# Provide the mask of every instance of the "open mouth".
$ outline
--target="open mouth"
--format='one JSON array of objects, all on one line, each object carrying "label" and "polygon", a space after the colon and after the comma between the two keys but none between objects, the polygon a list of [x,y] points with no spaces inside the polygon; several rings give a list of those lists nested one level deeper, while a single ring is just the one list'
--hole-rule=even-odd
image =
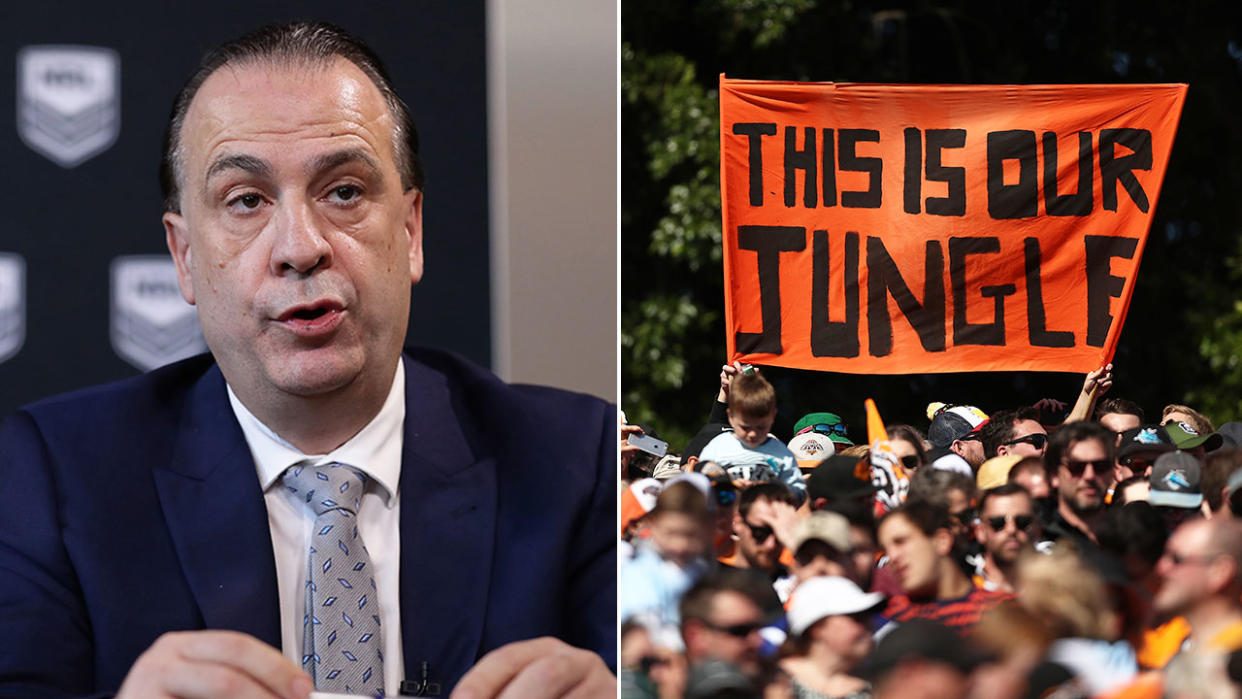
[{"label": "open mouth", "polygon": [[318,306],[313,308],[294,311],[290,316],[293,319],[308,321],[314,320],[322,316],[329,311],[323,306]]},{"label": "open mouth", "polygon": [[331,301],[322,301],[313,304],[291,308],[282,313],[276,320],[297,335],[308,337],[320,336],[333,332],[340,323],[344,309],[339,303]]}]

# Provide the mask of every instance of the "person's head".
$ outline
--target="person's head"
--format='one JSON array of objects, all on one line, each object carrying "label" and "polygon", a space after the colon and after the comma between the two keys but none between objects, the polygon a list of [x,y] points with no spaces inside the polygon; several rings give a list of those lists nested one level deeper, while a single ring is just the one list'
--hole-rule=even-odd
[{"label": "person's head", "polygon": [[1113,482],[1119,482],[1134,475],[1149,476],[1156,460],[1161,455],[1175,450],[1176,446],[1165,427],[1153,424],[1136,427],[1119,434],[1116,439],[1115,460],[1112,473]]},{"label": "person's head", "polygon": [[1209,418],[1191,407],[1179,404],[1171,404],[1165,406],[1162,411],[1161,426],[1173,422],[1184,422],[1191,426],[1198,435],[1206,435],[1214,432],[1215,430]]},{"label": "person's head", "polygon": [[701,490],[690,482],[680,481],[669,484],[657,497],[656,504],[647,517],[652,543],[664,558],[684,567],[706,554],[712,515],[707,501]]},{"label": "person's head", "polygon": [[1053,494],[1048,475],[1048,469],[1043,459],[1036,457],[1026,457],[1016,463],[1009,471],[1008,482],[1020,485],[1028,491],[1034,499],[1046,498]]},{"label": "person's head", "polygon": [[882,638],[865,667],[865,677],[872,682],[872,696],[878,699],[886,699],[890,697],[936,699],[967,696],[971,686],[971,674],[983,659],[971,641],[939,623],[922,619],[913,619],[900,625]]},{"label": "person's head", "polygon": [[825,510],[837,513],[845,517],[849,524],[850,556],[852,574],[847,576],[856,581],[863,589],[870,589],[873,571],[876,563],[878,546],[876,536],[876,524],[873,507],[853,501],[838,500],[828,504]]},{"label": "person's head", "polygon": [[927,438],[934,448],[948,448],[969,463],[972,467],[977,468],[985,459],[982,445],[980,441],[981,431],[988,421],[988,415],[976,407],[965,405],[950,405],[942,403],[931,403],[926,410],[930,422]]},{"label": "person's head", "polygon": [[899,460],[904,470],[911,475],[926,465],[926,453],[923,436],[912,426],[901,424],[897,424],[887,427],[887,434],[893,453]]},{"label": "person's head", "polygon": [[1157,563],[1156,570],[1162,581],[1153,601],[1156,612],[1163,617],[1191,614],[1199,605],[1218,605],[1222,603],[1237,606],[1242,587],[1239,578],[1239,561],[1242,557],[1242,524],[1234,520],[1217,519],[1213,520],[1197,519],[1184,523],[1174,531],[1167,541],[1163,555]]},{"label": "person's head", "polygon": [[799,583],[819,576],[834,576],[851,578],[858,582],[850,556],[852,547],[848,520],[842,515],[834,512],[822,511],[801,519],[794,530],[791,548],[794,560],[790,567],[791,572]]},{"label": "person's head", "polygon": [[985,458],[1008,454],[1016,454],[1022,456],[1042,456],[1046,447],[1048,436],[1047,430],[1040,424],[1038,411],[1030,406],[995,412],[981,431]]},{"label": "person's head", "polygon": [[762,642],[759,631],[765,621],[760,599],[754,587],[753,580],[742,571],[726,568],[718,568],[701,577],[682,597],[679,607],[681,628],[686,651],[687,662],[693,666],[710,659],[721,660],[731,663],[750,676],[757,676],[760,669],[759,648]]},{"label": "person's head", "polygon": [[733,520],[736,512],[739,495],[738,489],[722,466],[712,461],[696,461],[693,467],[694,472],[701,473],[710,480],[711,488],[708,499],[713,506],[714,518],[712,541],[714,552],[718,555],[725,553],[732,545]]},{"label": "person's head", "polygon": [[1214,516],[1220,515],[1227,516],[1231,514],[1226,497],[1228,481],[1233,474],[1242,469],[1242,449],[1226,447],[1207,454],[1203,466],[1201,476],[1201,485],[1204,498]]},{"label": "person's head", "polygon": [[985,554],[998,564],[1004,566],[1013,566],[1023,552],[1032,548],[1032,540],[1038,533],[1038,524],[1035,517],[1034,503],[1029,493],[1018,484],[1006,484],[984,492],[980,501],[978,522],[975,529],[976,537]]},{"label": "person's head", "polygon": [[1073,637],[1115,640],[1120,630],[1120,620],[1114,610],[1104,582],[1094,568],[1084,561],[1072,547],[1058,544],[1048,556],[1031,551],[1020,557],[1018,564],[1017,587],[1019,602],[1044,622],[1055,638]]},{"label": "person's head", "polygon": [[388,391],[406,333],[411,287],[423,273],[421,169],[414,126],[372,52],[359,41],[328,25],[300,23],[263,28],[209,52],[176,100],[166,137],[161,175],[165,198],[164,225],[183,297],[197,308],[204,336],[232,390],[256,413],[276,411],[290,402],[374,413]]},{"label": "person's head", "polygon": [[756,447],[767,441],[777,410],[775,390],[756,368],[738,375],[731,382],[729,391],[727,412],[729,421],[738,440],[750,447]]},{"label": "person's head", "polygon": [[1145,423],[1144,411],[1135,402],[1122,398],[1110,397],[1101,400],[1097,405],[1094,414],[1094,421],[1098,423],[1117,434],[1136,428]]},{"label": "person's head", "polygon": [[1129,503],[1148,500],[1150,493],[1150,482],[1147,476],[1135,475],[1118,482],[1114,487],[1113,496],[1111,503],[1111,507],[1121,507]]},{"label": "person's head", "polygon": [[974,481],[969,477],[957,472],[939,469],[925,469],[915,474],[911,480],[907,499],[928,502],[948,512],[952,522],[952,531],[959,540],[964,541],[969,537],[975,517],[976,491]]},{"label": "person's head", "polygon": [[1097,524],[1095,528],[1100,548],[1119,557],[1122,561],[1129,579],[1151,589],[1151,575],[1163,553],[1169,534],[1162,517],[1150,504],[1144,501],[1133,501],[1119,507],[1111,507]]},{"label": "person's head", "polygon": [[1059,428],[1049,442],[1044,458],[1046,466],[1051,476],[1051,485],[1056,491],[1060,506],[1082,515],[1095,512],[1102,506],[1108,475],[1113,464],[1112,452],[1113,438],[1107,429],[1096,423],[1082,421],[1070,423]]},{"label": "person's head", "polygon": [[788,616],[790,635],[804,655],[814,646],[834,659],[834,663],[847,672],[855,668],[865,659],[872,649],[871,617],[884,600],[883,593],[865,593],[852,579],[836,576],[818,576],[800,582],[792,594],[789,605]]},{"label": "person's head", "polygon": [[769,522],[774,512],[773,503],[784,503],[792,507],[797,507],[796,497],[783,483],[769,482],[751,486],[742,491],[738,501],[738,506],[733,525],[734,533],[737,538],[739,551],[749,567],[760,569],[770,573],[776,571],[782,547]]},{"label": "person's head", "polygon": [[920,500],[909,500],[887,514],[878,525],[878,539],[889,560],[889,566],[904,593],[913,597],[930,597],[935,595],[942,580],[956,565],[950,557],[955,542],[949,513],[944,507]]}]

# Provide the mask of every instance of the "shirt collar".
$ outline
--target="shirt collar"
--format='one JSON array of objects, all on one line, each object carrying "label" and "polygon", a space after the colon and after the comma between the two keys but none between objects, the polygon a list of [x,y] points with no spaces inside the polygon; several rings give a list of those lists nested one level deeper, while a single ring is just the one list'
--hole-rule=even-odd
[{"label": "shirt collar", "polygon": [[243,405],[229,385],[227,391],[230,405],[239,423],[254,460],[261,485],[265,491],[273,485],[288,467],[300,462],[308,461],[313,464],[341,462],[361,470],[380,485],[387,508],[395,505],[400,473],[405,411],[403,362],[399,358],[390,391],[378,414],[354,436],[327,455],[306,455],[264,424]]}]

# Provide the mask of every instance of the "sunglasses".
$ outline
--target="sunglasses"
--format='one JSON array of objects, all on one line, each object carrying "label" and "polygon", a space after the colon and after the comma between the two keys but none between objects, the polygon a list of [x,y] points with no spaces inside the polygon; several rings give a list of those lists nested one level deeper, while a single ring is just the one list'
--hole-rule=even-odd
[{"label": "sunglasses", "polygon": [[1083,475],[1087,467],[1091,466],[1094,472],[1098,474],[1103,473],[1106,469],[1110,467],[1110,463],[1104,460],[1092,461],[1079,461],[1067,459],[1062,464],[1065,469],[1074,477],[1079,477]]},{"label": "sunglasses", "polygon": [[975,509],[971,508],[967,508],[957,513],[950,513],[950,516],[956,520],[961,524],[968,527],[976,518],[977,513]]},{"label": "sunglasses", "polygon": [[759,622],[753,622],[728,625],[718,625],[706,620],[702,620],[703,624],[712,629],[729,635],[738,638],[744,638],[764,626]]},{"label": "sunglasses", "polygon": [[1210,563],[1216,559],[1218,555],[1191,555],[1183,556],[1174,552],[1166,550],[1164,555],[1169,558],[1170,562],[1175,566],[1180,566],[1189,563],[1205,564]]},{"label": "sunglasses", "polygon": [[1122,465],[1129,467],[1135,472],[1144,471],[1149,467],[1153,465],[1153,462],[1147,459],[1138,457],[1127,457],[1121,460]]},{"label": "sunglasses", "polygon": [[758,544],[765,541],[771,536],[773,535],[773,530],[771,527],[764,525],[753,525],[748,522],[743,523],[749,528],[752,535]]},{"label": "sunglasses", "polygon": [[907,471],[915,471],[920,467],[919,460],[917,455],[902,456],[900,460],[904,469]]},{"label": "sunglasses", "polygon": [[1004,529],[1008,521],[1013,521],[1017,530],[1021,531],[1029,528],[1034,521],[1033,515],[1020,515],[1016,516],[1010,515],[1005,516],[999,516],[989,517],[985,519],[991,529],[998,532]]},{"label": "sunglasses", "polygon": [[1048,439],[1048,435],[1041,433],[1032,433],[1003,443],[1006,445],[1014,445],[1020,443],[1028,443],[1036,449],[1043,449],[1047,443]]},{"label": "sunglasses", "polygon": [[716,502],[718,506],[729,506],[735,503],[737,499],[737,491],[729,488],[713,488]]},{"label": "sunglasses", "polygon": [[958,438],[958,441],[976,441],[981,440],[981,436],[979,432],[974,431],[962,436]]},{"label": "sunglasses", "polygon": [[847,436],[845,425],[840,423],[831,425],[825,423],[821,423],[804,427],[798,434],[802,434],[811,431],[833,434],[837,434],[843,436]]}]

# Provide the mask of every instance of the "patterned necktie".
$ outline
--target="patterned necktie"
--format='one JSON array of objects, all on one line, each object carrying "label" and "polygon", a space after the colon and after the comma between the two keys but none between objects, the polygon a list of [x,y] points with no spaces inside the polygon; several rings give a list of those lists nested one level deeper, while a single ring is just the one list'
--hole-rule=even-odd
[{"label": "patterned necktie", "polygon": [[316,514],[309,551],[302,647],[302,666],[311,676],[318,690],[383,697],[383,646],[375,584],[371,561],[357,529],[357,514],[367,481],[367,475],[347,465],[336,462],[313,466],[299,464],[288,468],[283,477],[285,486]]}]

